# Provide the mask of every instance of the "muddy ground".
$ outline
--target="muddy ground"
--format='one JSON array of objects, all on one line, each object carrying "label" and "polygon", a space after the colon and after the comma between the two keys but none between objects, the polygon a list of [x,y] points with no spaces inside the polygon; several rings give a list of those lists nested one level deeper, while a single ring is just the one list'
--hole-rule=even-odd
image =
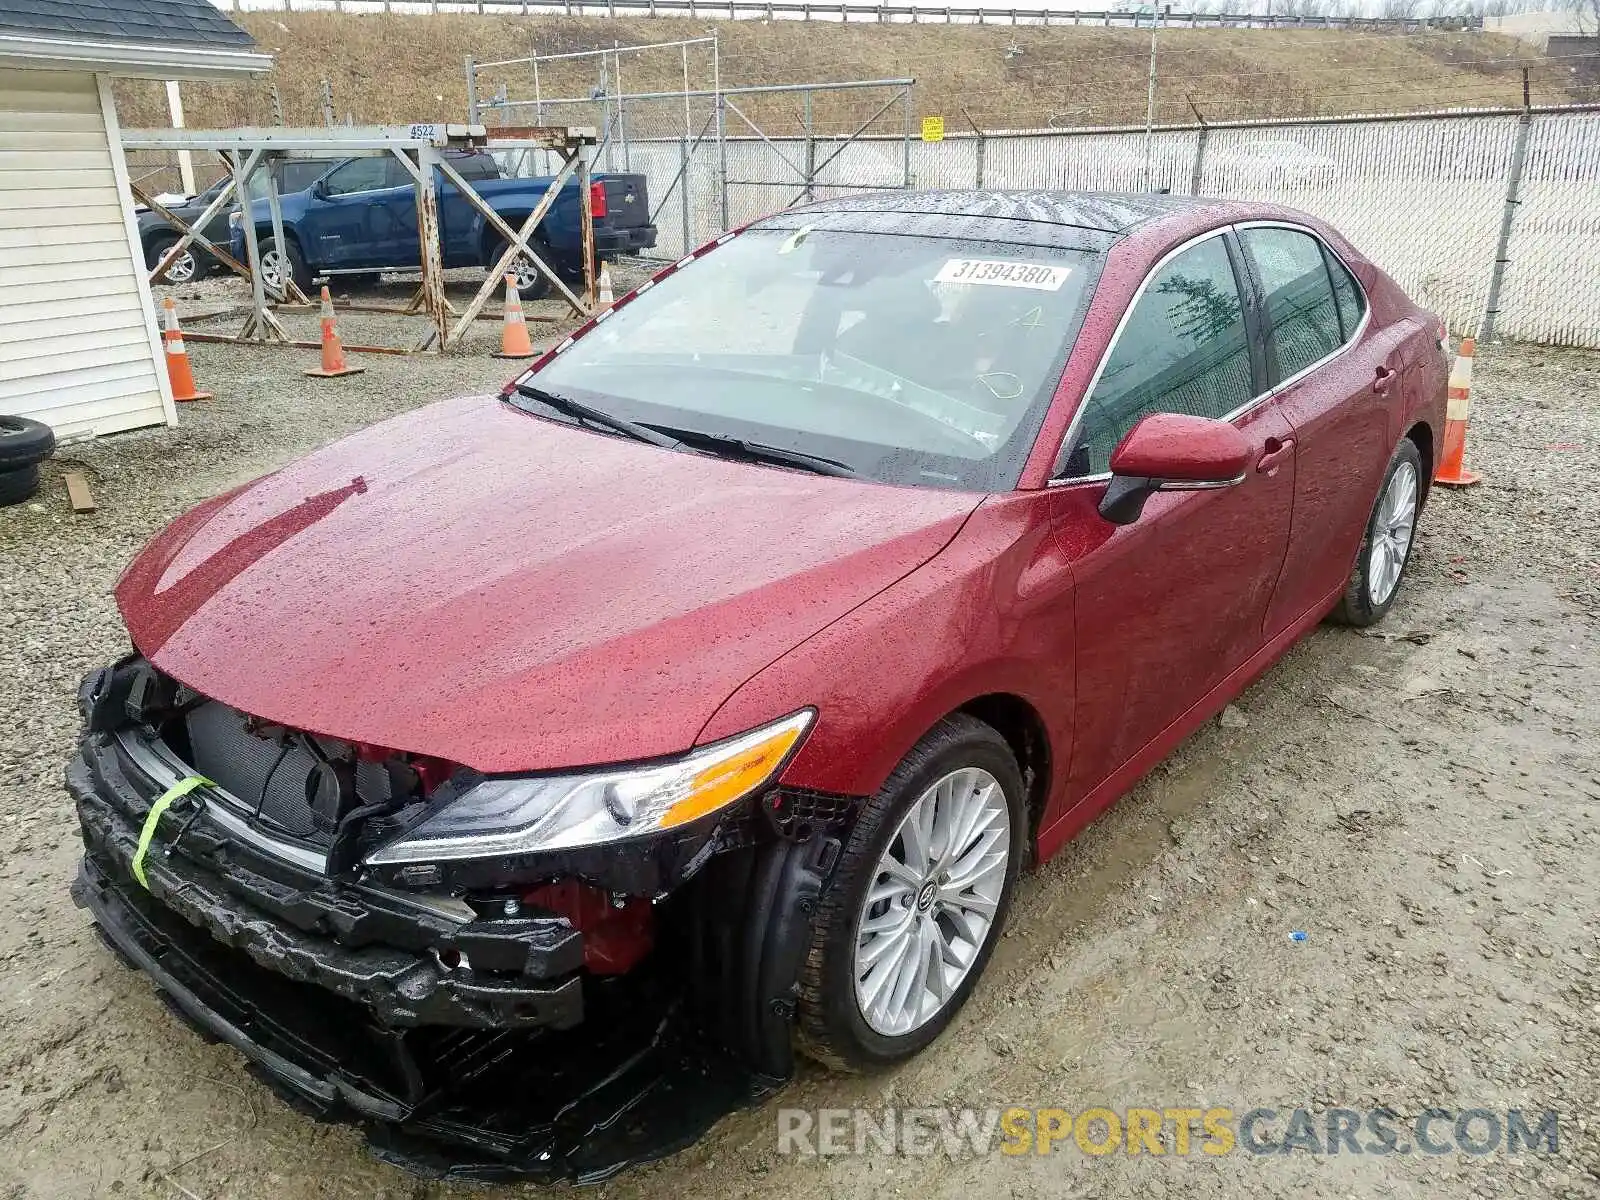
[{"label": "muddy ground", "polygon": [[[840,1197],[1028,1195],[1406,1197],[1600,1194],[1600,756],[1600,499],[1600,356],[1503,345],[1482,352],[1470,456],[1489,478],[1476,490],[1433,497],[1398,607],[1376,631],[1318,630],[1242,697],[1230,719],[1202,730],[1065,852],[1024,883],[1000,951],[966,1012],[927,1054],[886,1076],[844,1079],[810,1068],[776,1100],[726,1119],[700,1145],[670,1161],[630,1172],[594,1193],[619,1200],[674,1200],[683,1195]],[[330,385],[298,376],[313,355],[193,346],[197,374],[220,398],[184,409],[181,427],[64,449],[35,504],[0,511],[0,1196],[435,1200],[467,1194],[526,1195],[532,1188],[471,1190],[415,1180],[369,1158],[353,1131],[310,1124],[250,1079],[234,1051],[204,1044],[166,1011],[143,978],[117,965],[67,898],[78,842],[59,774],[75,737],[74,687],[81,673],[126,647],[109,594],[120,567],[150,533],[194,502],[350,430],[428,399],[500,383],[507,368],[483,356],[452,362],[369,358],[367,374]],[[1561,1124],[1557,1154],[1170,1156],[974,1156],[793,1158],[775,1152],[778,1108],[941,1106],[1392,1108],[1407,1119],[1427,1108],[1557,1110]],[[73,517],[58,478],[63,465],[86,470],[102,509]]]}]

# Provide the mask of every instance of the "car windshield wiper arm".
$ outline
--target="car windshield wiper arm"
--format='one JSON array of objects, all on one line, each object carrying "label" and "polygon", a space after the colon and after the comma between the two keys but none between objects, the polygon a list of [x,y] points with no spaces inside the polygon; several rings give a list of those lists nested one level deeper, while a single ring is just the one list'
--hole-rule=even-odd
[{"label": "car windshield wiper arm", "polygon": [[515,391],[578,420],[590,422],[632,439],[664,448],[678,448],[678,440],[647,425],[643,425],[594,407],[576,399],[540,388],[524,382],[519,382],[513,385]]},{"label": "car windshield wiper arm", "polygon": [[731,452],[736,456],[748,460],[792,467],[818,474],[839,477],[860,478],[860,472],[837,460],[797,450],[771,446],[725,435],[653,425],[653,428],[685,445],[715,454]]}]

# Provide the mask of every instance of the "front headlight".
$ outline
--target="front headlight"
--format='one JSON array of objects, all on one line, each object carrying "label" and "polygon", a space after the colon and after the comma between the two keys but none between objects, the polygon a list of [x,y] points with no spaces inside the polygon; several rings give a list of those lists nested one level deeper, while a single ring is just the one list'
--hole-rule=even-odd
[{"label": "front headlight", "polygon": [[538,777],[489,779],[472,787],[396,839],[369,854],[365,862],[375,866],[504,856],[598,845],[669,830],[725,808],[774,778],[812,725],[814,712],[805,710],[753,731],[700,749],[670,763]]}]

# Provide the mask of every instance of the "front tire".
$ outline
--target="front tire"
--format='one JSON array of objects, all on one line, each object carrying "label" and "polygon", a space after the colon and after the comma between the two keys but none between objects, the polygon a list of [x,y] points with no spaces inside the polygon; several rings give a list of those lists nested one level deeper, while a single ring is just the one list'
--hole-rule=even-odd
[{"label": "front tire", "polygon": [[933,1041],[963,1006],[981,975],[1004,924],[1024,856],[1028,830],[1021,773],[1008,744],[991,726],[960,713],[944,720],[914,747],[864,809],[849,836],[833,879],[821,898],[801,979],[800,1038],[803,1050],[831,1067],[854,1070],[891,1064],[911,1056]]},{"label": "front tire", "polygon": [[[192,282],[204,274],[192,243],[171,263],[159,282],[180,286]],[[178,234],[154,237],[148,245],[146,255],[146,270],[154,270],[173,245],[179,240]]]},{"label": "front tire", "polygon": [[1408,438],[1402,440],[1392,456],[1385,473],[1383,484],[1375,501],[1346,591],[1330,618],[1336,623],[1354,627],[1368,627],[1383,619],[1395,601],[1414,540],[1415,526],[1422,501],[1422,462],[1417,445]]},{"label": "front tire", "polygon": [[258,249],[261,265],[262,282],[268,291],[287,294],[282,279],[286,272],[294,283],[308,298],[312,298],[313,275],[300,250],[294,241],[287,239],[284,251],[280,252],[276,240],[270,237],[261,241]]}]

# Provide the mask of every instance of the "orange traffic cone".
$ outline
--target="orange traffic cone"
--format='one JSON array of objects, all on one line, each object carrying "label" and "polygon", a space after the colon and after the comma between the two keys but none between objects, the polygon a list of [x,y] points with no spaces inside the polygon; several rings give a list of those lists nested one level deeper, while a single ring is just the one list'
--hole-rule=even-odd
[{"label": "orange traffic cone", "polygon": [[1433,481],[1442,485],[1463,487],[1481,482],[1482,475],[1465,470],[1463,462],[1465,441],[1470,415],[1470,392],[1475,344],[1473,337],[1465,337],[1462,341],[1448,381],[1448,405],[1440,464]]},{"label": "orange traffic cone", "polygon": [[608,264],[602,264],[598,288],[598,307],[602,311],[611,307],[615,300],[612,282]]},{"label": "orange traffic cone", "polygon": [[163,335],[166,365],[174,401],[181,402],[211,399],[214,394],[197,390],[179,325],[173,298],[169,296],[163,299],[164,330]]},{"label": "orange traffic cone", "polygon": [[345,358],[328,286],[324,285],[321,289],[321,367],[305,370],[304,375],[315,377],[335,377],[363,372],[364,366],[348,364]]},{"label": "orange traffic cone", "polygon": [[535,353],[530,340],[515,281],[514,275],[508,273],[505,277],[506,290],[501,349],[493,357],[504,359],[524,359],[533,357]]}]

